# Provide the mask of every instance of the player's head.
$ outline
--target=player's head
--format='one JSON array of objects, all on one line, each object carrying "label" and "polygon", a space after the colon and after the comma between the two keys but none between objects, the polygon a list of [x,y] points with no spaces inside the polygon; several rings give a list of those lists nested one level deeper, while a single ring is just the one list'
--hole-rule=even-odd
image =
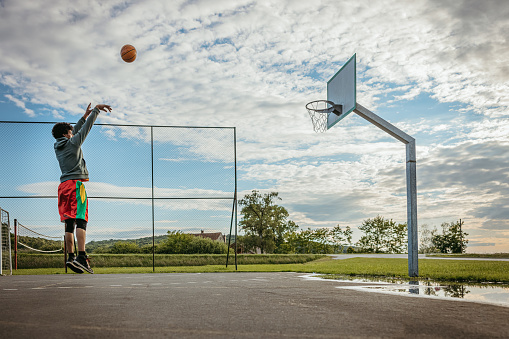
[{"label": "player's head", "polygon": [[55,139],[61,138],[62,137],[67,134],[70,130],[71,132],[73,128],[72,127],[69,123],[61,122],[55,124],[52,130],[52,134]]}]

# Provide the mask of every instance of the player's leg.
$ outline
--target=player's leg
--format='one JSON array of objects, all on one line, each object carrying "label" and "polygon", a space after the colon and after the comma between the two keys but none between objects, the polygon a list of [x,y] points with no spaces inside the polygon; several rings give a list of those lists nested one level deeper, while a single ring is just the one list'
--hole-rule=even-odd
[{"label": "player's leg", "polygon": [[[76,234],[78,249],[79,252],[85,252],[86,234],[86,229],[82,227],[83,224],[79,225],[81,226],[76,228]],[[77,222],[78,226],[82,221],[86,226],[86,222],[81,219],[77,219]]]},{"label": "player's leg", "polygon": [[87,257],[85,249],[86,237],[86,232],[87,222],[83,219],[76,219],[76,233],[78,245],[78,255],[76,260],[80,268],[90,273],[94,273],[90,266],[88,257]]},{"label": "player's leg", "polygon": [[75,219],[65,219],[65,238],[68,255],[68,258],[66,262],[66,266],[76,273],[83,273],[83,269],[79,267],[80,266],[75,264],[74,241],[74,231]]},{"label": "player's leg", "polygon": [[74,258],[75,254],[74,253],[74,234],[71,232],[67,232],[66,230],[65,235],[65,239],[67,250],[69,260],[70,259]]}]

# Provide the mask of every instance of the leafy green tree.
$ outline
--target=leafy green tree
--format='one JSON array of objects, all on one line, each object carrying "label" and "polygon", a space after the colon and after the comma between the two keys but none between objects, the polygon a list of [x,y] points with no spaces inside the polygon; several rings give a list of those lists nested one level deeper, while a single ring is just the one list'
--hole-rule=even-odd
[{"label": "leafy green tree", "polygon": [[407,234],[406,224],[397,224],[392,220],[385,219],[381,216],[377,216],[376,218],[365,220],[359,228],[364,234],[357,243],[363,252],[378,253],[401,253],[406,250]]},{"label": "leafy green tree", "polygon": [[156,253],[173,254],[192,254],[191,245],[195,236],[178,231],[168,231],[168,236],[167,240],[163,242],[156,247]]},{"label": "leafy green tree", "polygon": [[407,227],[406,223],[399,224],[393,223],[395,224],[391,225],[389,238],[388,241],[388,253],[402,253],[406,252],[408,244],[408,238]]},{"label": "leafy green tree", "polygon": [[275,252],[286,243],[289,233],[296,231],[299,227],[296,223],[291,220],[287,220],[288,216],[288,213],[284,207],[279,206],[275,206],[274,212],[274,218],[271,222],[271,226],[275,248]]},{"label": "leafy green tree", "polygon": [[238,242],[238,249],[244,253],[248,253],[251,252],[255,253],[257,248],[260,248],[260,240],[258,236],[253,234],[249,235],[237,236]]},{"label": "leafy green tree", "polygon": [[356,251],[354,247],[351,246],[347,248],[347,253],[349,254],[356,253]]},{"label": "leafy green tree", "polygon": [[435,248],[441,253],[461,253],[465,252],[467,245],[468,241],[465,237],[469,235],[462,231],[462,227],[465,223],[460,219],[459,221],[450,223],[442,223],[442,234],[438,234],[436,227],[432,232],[432,243]]},{"label": "leafy green tree", "polygon": [[288,246],[290,250],[290,253],[304,254],[317,253],[324,253],[325,250],[328,254],[328,248],[324,247],[322,243],[316,241],[317,237],[314,230],[310,228],[305,230],[301,230],[297,232],[293,232],[289,235],[288,240]]},{"label": "leafy green tree", "polygon": [[432,231],[427,224],[421,224],[423,225],[419,225],[418,231],[419,235],[419,253],[432,253],[436,251],[432,241]]},{"label": "leafy green tree", "polygon": [[333,249],[329,242],[328,235],[328,229],[324,228],[317,228],[319,229],[309,230],[309,236],[310,244],[314,245],[312,253],[325,253],[323,254],[331,253]]},{"label": "leafy green tree", "polygon": [[338,224],[335,228],[322,228],[302,230],[298,232],[291,232],[288,237],[288,240],[286,244],[288,251],[285,253],[313,254],[318,253],[324,254],[341,253],[346,243],[351,243],[352,231],[348,225],[343,231]]},{"label": "leafy green tree", "polygon": [[[299,227],[294,222],[288,219],[288,211],[283,207],[275,204],[275,200],[282,200],[278,196],[278,192],[272,192],[261,195],[257,190],[253,190],[251,194],[247,194],[243,199],[239,200],[239,205],[242,205],[241,214],[243,215],[239,224],[245,232],[250,244],[260,248],[262,253],[271,253],[275,251],[277,247],[285,243],[285,237],[287,233],[295,230]],[[256,242],[254,237],[257,237]]]},{"label": "leafy green tree", "polygon": [[330,230],[329,235],[331,241],[335,247],[334,253],[339,253],[343,252],[344,246],[347,244],[351,244],[352,242],[352,238],[353,232],[349,226],[346,226],[344,231],[338,224],[337,226],[336,226]]}]

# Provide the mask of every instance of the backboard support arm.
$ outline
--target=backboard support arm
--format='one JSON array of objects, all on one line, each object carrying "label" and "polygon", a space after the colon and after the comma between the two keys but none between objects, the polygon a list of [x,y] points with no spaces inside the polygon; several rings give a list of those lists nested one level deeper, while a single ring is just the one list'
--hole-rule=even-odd
[{"label": "backboard support arm", "polygon": [[415,139],[361,105],[357,103],[354,112],[366,120],[370,122],[406,145],[406,174],[407,196],[407,218],[408,240],[408,269],[410,277],[418,277],[418,237],[417,214],[417,199],[416,176],[416,146]]},{"label": "backboard support arm", "polygon": [[333,113],[337,115],[338,116],[340,116],[343,112],[343,105],[341,104],[334,104],[334,108],[332,112]]}]

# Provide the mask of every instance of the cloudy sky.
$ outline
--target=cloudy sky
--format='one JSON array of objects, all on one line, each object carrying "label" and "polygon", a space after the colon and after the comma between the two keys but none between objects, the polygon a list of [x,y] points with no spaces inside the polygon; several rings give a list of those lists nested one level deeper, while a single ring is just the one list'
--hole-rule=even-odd
[{"label": "cloudy sky", "polygon": [[[405,146],[353,113],[324,134],[315,133],[305,107],[306,102],[326,98],[326,83],[355,52],[357,57],[357,101],[417,139],[418,223],[432,227],[462,219],[469,241],[468,252],[509,252],[509,65],[509,4],[506,0],[328,1],[271,0],[229,1],[56,1],[0,0],[0,107],[1,121],[77,121],[89,102],[111,104],[113,112],[99,116],[100,123],[194,126],[236,126],[237,152],[240,197],[253,189],[278,192],[293,221],[302,227],[358,226],[366,219],[379,215],[406,223]],[[138,58],[130,65],[118,57],[121,46],[128,43],[138,48]],[[41,185],[35,176],[31,188]]]}]

